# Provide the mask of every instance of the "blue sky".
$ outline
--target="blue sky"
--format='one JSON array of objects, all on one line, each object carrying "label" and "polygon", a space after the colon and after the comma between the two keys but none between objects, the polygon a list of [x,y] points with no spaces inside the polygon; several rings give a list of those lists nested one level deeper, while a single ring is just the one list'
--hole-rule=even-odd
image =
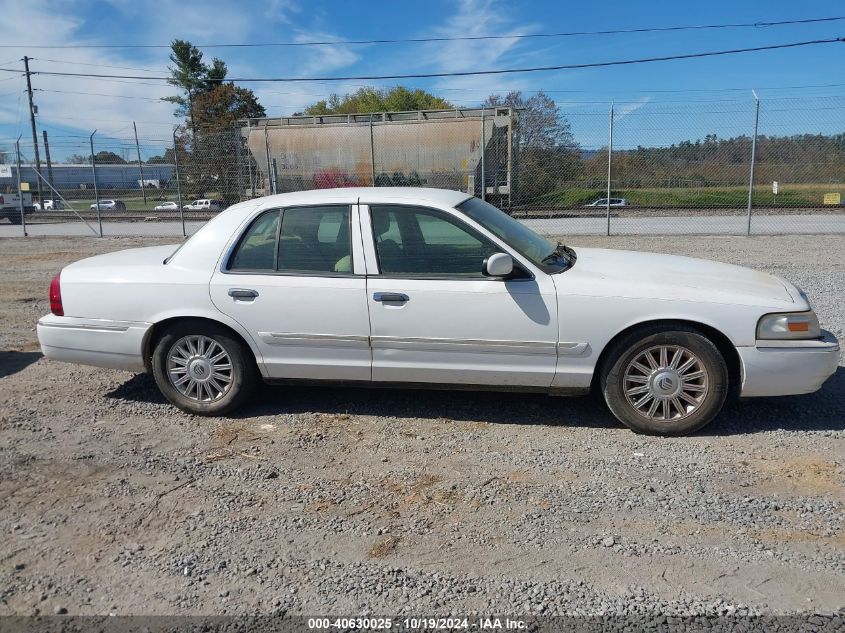
[{"label": "blue sky", "polygon": [[[277,0],[159,0],[1,0],[3,42],[17,47],[0,49],[0,67],[19,66],[22,55],[33,56],[32,69],[128,74],[163,73],[168,63],[166,49],[32,49],[33,44],[165,44],[179,36],[197,44],[509,34],[737,22],[773,21],[845,14],[845,5],[828,2],[661,2],[611,1],[592,3],[561,1],[430,0],[426,3]],[[669,143],[714,132],[725,137],[748,132],[753,121],[752,87],[763,97],[761,125],[766,133],[842,132],[845,107],[845,43],[804,48],[635,66],[514,75],[408,80],[405,85],[428,89],[459,105],[474,106],[490,93],[519,89],[529,93],[542,88],[558,101],[584,147],[599,147],[605,143],[608,104],[614,100],[617,114],[616,142],[620,147]],[[276,48],[204,49],[207,58],[220,57],[228,63],[231,76],[317,76],[457,71],[577,63],[747,47],[845,35],[845,21],[826,24],[527,40]],[[124,151],[135,120],[147,155],[158,152],[176,121],[170,105],[157,100],[173,90],[162,83],[34,76],[39,130],[48,129],[55,157],[86,152],[87,134],[98,128],[98,147]],[[287,115],[333,92],[351,91],[364,83],[393,85],[387,82],[251,84],[270,115]],[[14,74],[0,73],[0,147],[8,147],[18,133],[30,138],[22,79]]]}]

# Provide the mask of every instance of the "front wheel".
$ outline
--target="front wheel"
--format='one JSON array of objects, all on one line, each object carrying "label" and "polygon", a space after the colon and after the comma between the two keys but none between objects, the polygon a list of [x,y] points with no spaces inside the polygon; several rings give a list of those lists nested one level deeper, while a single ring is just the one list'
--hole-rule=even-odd
[{"label": "front wheel", "polygon": [[232,411],[243,403],[258,381],[258,373],[250,351],[225,328],[201,321],[190,321],[177,324],[167,329],[158,341],[153,352],[152,364],[154,377],[161,392],[171,403],[186,412],[199,415],[221,415]]},{"label": "front wheel", "polygon": [[676,328],[669,330],[655,330],[635,332],[621,340],[611,354],[602,378],[602,388],[605,400],[612,413],[624,424],[636,432],[647,434],[674,436],[688,434],[700,429],[713,420],[722,408],[728,391],[728,370],[724,358],[712,341],[693,329]]}]

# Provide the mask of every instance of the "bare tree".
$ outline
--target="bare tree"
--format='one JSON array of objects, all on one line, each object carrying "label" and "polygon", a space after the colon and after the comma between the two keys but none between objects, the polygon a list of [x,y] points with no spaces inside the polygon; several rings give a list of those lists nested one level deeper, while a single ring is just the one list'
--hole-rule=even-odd
[{"label": "bare tree", "polygon": [[541,91],[526,99],[520,91],[513,91],[504,96],[493,94],[482,103],[486,107],[508,107],[518,110],[518,122],[517,133],[519,154],[514,191],[515,204],[524,204],[540,201],[545,196],[568,185],[583,174],[583,164],[580,147],[574,140],[569,122],[561,114],[555,101]]}]

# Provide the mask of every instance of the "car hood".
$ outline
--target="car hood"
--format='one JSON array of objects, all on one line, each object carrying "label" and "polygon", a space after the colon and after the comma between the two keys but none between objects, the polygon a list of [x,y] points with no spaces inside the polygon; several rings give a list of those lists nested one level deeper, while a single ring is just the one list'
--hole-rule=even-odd
[{"label": "car hood", "polygon": [[704,302],[732,303],[740,305],[772,305],[791,304],[791,310],[802,309],[794,303],[806,303],[806,299],[794,285],[773,275],[734,265],[694,258],[653,253],[590,248],[576,248],[577,260],[573,268],[564,274],[568,278],[561,287],[571,283],[571,290],[578,294],[594,295],[598,294],[642,298],[685,300]]}]

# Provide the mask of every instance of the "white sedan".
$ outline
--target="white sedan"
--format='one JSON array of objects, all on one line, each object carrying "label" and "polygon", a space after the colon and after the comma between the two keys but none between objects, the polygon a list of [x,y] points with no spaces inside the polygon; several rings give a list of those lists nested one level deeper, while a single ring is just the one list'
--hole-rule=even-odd
[{"label": "white sedan", "polygon": [[159,204],[154,207],[154,211],[178,211],[179,207],[177,203],[172,201],[167,201]]},{"label": "white sedan", "polygon": [[257,382],[328,381],[361,384],[537,390],[557,394],[579,394],[598,389],[617,418],[636,432],[681,435],[703,427],[718,414],[729,392],[746,398],[816,392],[838,366],[839,346],[832,334],[822,331],[805,294],[784,279],[736,266],[676,256],[564,246],[552,243],[484,201],[460,192],[417,188],[348,188],[283,194],[240,203],[219,214],[182,245],[141,248],[92,257],[67,266],[54,278],[50,289],[51,313],[38,320],[38,336],[46,358],[151,373],[165,397],[179,408],[200,415],[225,414],[245,402]]}]

